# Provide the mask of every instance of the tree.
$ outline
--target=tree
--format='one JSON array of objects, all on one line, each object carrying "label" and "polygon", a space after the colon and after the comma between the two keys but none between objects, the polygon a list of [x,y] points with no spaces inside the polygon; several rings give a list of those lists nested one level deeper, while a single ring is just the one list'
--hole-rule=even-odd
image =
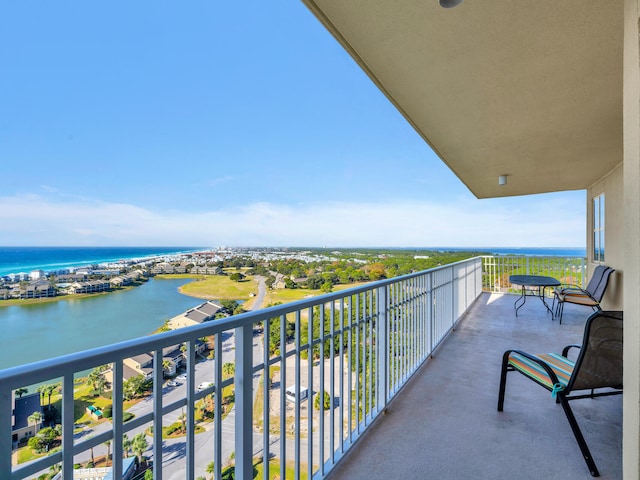
[{"label": "tree", "polygon": [[107,440],[104,442],[107,448],[107,458],[106,456],[107,464],[109,461],[111,456],[110,453],[111,440]]},{"label": "tree", "polygon": [[144,433],[139,433],[133,438],[131,447],[133,452],[135,453],[138,458],[138,462],[142,462],[143,457],[142,456],[144,452],[148,449],[148,442]]},{"label": "tree", "polygon": [[326,281],[321,285],[320,290],[324,293],[330,293],[332,290],[333,286],[332,282],[328,281]]},{"label": "tree", "polygon": [[27,420],[29,425],[39,425],[42,421],[42,416],[41,412],[37,411],[35,411],[30,415],[29,415]]},{"label": "tree", "polygon": [[87,377],[87,379],[91,385],[94,391],[101,394],[106,387],[107,383],[105,378],[100,367],[99,367],[92,370]]},{"label": "tree", "polygon": [[144,480],[153,480],[153,472],[151,469],[148,469],[145,471]]},{"label": "tree", "polygon": [[172,365],[173,367],[173,363],[171,360],[167,359],[163,359],[162,363],[163,373],[164,376],[165,371],[168,375],[171,370]]},{"label": "tree", "polygon": [[215,465],[214,461],[212,461],[207,465],[206,469],[206,473],[211,474],[213,478],[213,476],[215,473]]},{"label": "tree", "polygon": [[234,300],[221,300],[220,304],[223,308],[224,309],[230,313],[231,313],[237,308],[238,304],[238,302]]},{"label": "tree", "polygon": [[125,458],[128,458],[128,455],[131,450],[132,445],[132,441],[128,438],[127,434],[123,434],[123,442],[122,444],[123,448],[123,452],[125,456]]},{"label": "tree", "polygon": [[28,393],[28,389],[24,387],[20,387],[14,391],[15,395],[19,397],[17,398],[21,398],[24,394]]},{"label": "tree", "polygon": [[242,281],[245,277],[244,275],[238,272],[231,274],[229,278],[233,281],[238,282]]},{"label": "tree", "polygon": [[181,429],[181,433],[186,435],[186,415],[184,411],[185,410],[182,410],[180,415],[179,416],[179,420],[181,423],[182,428]]},{"label": "tree", "polygon": [[136,397],[140,395],[144,392],[148,385],[147,381],[142,374],[130,378],[123,383],[123,394],[126,400],[129,400]]},{"label": "tree", "polygon": [[[328,410],[331,406],[330,397],[329,393],[325,391],[324,393],[323,410]],[[316,394],[314,401],[314,407],[316,410],[320,410],[320,394]]]},{"label": "tree", "polygon": [[48,396],[48,409],[52,408],[51,407],[51,398],[52,394],[58,392],[61,386],[61,383],[58,383],[54,384],[50,384],[44,385],[38,388],[42,388],[41,393],[43,396],[46,395]]},{"label": "tree", "polygon": [[235,373],[235,364],[231,362],[228,362],[223,364],[222,369],[223,377],[228,378],[234,375]]}]

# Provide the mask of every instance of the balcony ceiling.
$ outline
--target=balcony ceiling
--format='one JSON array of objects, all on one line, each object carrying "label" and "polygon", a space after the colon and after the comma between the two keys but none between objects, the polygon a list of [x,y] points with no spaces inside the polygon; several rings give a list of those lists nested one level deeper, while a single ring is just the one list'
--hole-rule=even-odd
[{"label": "balcony ceiling", "polygon": [[[587,188],[622,161],[622,72],[623,18],[622,2],[526,0],[511,1],[469,0],[452,9],[442,9],[437,0],[302,0],[350,54],[436,153],[478,198],[487,198]],[[498,187],[498,175],[509,175],[507,185]]]}]

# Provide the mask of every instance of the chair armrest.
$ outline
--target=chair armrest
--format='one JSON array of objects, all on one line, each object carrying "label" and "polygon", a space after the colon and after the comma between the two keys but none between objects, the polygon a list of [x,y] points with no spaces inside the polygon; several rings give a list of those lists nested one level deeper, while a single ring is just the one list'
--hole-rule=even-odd
[{"label": "chair armrest", "polygon": [[590,296],[589,292],[577,286],[566,286],[568,287],[563,287],[555,290],[561,294],[566,295],[586,295]]},{"label": "chair armrest", "polygon": [[577,348],[577,349],[581,348],[582,345],[575,344],[571,344],[564,347],[562,351],[562,356],[565,356],[563,357],[568,358],[568,352],[569,352],[571,348]]}]

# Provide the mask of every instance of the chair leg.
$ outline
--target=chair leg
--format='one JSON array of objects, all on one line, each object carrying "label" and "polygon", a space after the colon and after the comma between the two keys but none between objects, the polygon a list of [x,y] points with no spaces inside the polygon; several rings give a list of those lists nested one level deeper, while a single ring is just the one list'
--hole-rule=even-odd
[{"label": "chair leg", "polygon": [[508,361],[511,350],[504,352],[503,358],[501,372],[498,403],[497,410],[501,412],[503,409],[504,401],[506,386],[506,382],[508,370]]},{"label": "chair leg", "polygon": [[559,319],[559,323],[562,324],[562,318],[563,312],[564,302],[559,302],[558,305],[557,309],[558,313],[557,315]]},{"label": "chair leg", "polygon": [[588,447],[573,413],[565,396],[559,393],[560,402],[571,427],[571,428],[582,453],[589,470],[592,476],[597,477],[599,476],[599,472],[592,457]]}]

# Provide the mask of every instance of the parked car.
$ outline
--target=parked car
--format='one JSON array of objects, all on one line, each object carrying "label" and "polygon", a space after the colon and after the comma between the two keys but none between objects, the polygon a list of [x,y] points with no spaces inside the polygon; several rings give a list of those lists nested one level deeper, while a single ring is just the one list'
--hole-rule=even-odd
[{"label": "parked car", "polygon": [[171,387],[176,387],[181,385],[181,383],[177,381],[173,380],[166,382],[167,387],[168,386]]},{"label": "parked car", "polygon": [[212,382],[203,382],[198,385],[197,390],[200,391],[205,389],[209,387],[214,385],[214,383]]},{"label": "parked car", "polygon": [[176,380],[183,381],[183,382],[187,380],[187,376],[186,373],[185,373],[178,375],[176,378]]}]

